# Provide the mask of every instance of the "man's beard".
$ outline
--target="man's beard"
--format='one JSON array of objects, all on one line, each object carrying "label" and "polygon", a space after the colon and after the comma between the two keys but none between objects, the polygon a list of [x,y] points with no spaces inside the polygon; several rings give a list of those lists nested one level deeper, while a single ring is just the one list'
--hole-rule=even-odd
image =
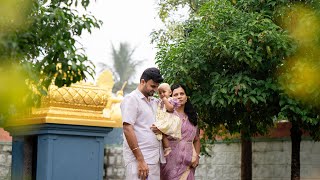
[{"label": "man's beard", "polygon": [[154,91],[151,91],[147,93],[149,97],[150,96],[153,96],[154,95]]},{"label": "man's beard", "polygon": [[145,94],[147,94],[149,96],[153,96],[154,92],[153,90],[152,90],[148,92],[147,89],[148,89],[146,84],[144,87]]}]

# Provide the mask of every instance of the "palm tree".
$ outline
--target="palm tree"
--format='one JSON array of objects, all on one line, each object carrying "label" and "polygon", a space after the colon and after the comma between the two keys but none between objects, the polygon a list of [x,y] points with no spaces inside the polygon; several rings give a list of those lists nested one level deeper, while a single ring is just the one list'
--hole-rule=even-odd
[{"label": "palm tree", "polygon": [[121,42],[119,46],[119,49],[116,49],[112,43],[112,53],[113,67],[111,67],[104,63],[98,63],[102,71],[106,69],[108,69],[112,71],[113,72],[115,84],[113,88],[113,92],[115,92],[121,89],[122,86],[127,80],[128,84],[124,89],[124,93],[130,92],[134,89],[136,88],[137,84],[135,83],[130,82],[131,79],[136,72],[136,68],[140,65],[141,65],[143,61],[141,60],[136,60],[132,59],[132,56],[135,51],[135,48],[131,49],[129,44],[125,42]]},{"label": "palm tree", "polygon": [[[113,66],[111,67],[106,64],[107,63],[98,63],[99,68],[101,68],[100,72],[101,72],[107,69],[111,71],[113,74],[115,83],[112,91],[115,93],[116,92],[121,89],[123,84],[128,81],[128,83],[123,90],[125,94],[130,92],[136,88],[137,84],[130,81],[134,74],[135,74],[137,66],[141,65],[142,61],[140,61],[132,59],[132,56],[135,51],[135,48],[131,49],[129,44],[125,42],[121,42],[119,46],[119,49],[116,49],[112,43],[112,56]],[[108,133],[105,143],[108,144],[118,144],[122,143],[122,135],[123,133],[122,128],[113,128],[112,132]]]}]

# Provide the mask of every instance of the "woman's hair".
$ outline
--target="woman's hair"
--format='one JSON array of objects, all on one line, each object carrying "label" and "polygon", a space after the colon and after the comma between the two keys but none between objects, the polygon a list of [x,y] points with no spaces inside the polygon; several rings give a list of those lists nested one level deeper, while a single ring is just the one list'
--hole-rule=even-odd
[{"label": "woman's hair", "polygon": [[[187,115],[190,122],[195,126],[196,126],[198,121],[198,117],[197,114],[190,101],[188,97],[187,99],[187,102],[185,104],[185,108],[184,110]],[[171,86],[171,90],[173,93],[173,90],[178,88],[181,87],[185,92],[186,94],[186,87],[184,85],[180,84],[174,84]]]}]

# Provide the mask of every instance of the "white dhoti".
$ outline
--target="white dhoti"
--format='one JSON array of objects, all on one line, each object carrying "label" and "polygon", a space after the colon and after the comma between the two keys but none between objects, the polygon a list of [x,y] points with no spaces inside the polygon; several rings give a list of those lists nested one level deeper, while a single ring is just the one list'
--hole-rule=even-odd
[{"label": "white dhoti", "polygon": [[[133,161],[133,162],[128,163],[125,168],[125,176],[126,176],[125,180],[140,180],[140,178],[138,176],[138,168],[137,161]],[[160,180],[160,163],[156,163],[158,164],[148,164],[149,172],[147,179],[148,180]]]}]

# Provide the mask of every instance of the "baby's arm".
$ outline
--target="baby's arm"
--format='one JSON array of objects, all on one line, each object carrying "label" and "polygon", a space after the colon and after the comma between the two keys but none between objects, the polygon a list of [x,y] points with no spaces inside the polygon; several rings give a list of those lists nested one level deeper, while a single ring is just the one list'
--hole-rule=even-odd
[{"label": "baby's arm", "polygon": [[170,103],[171,102],[167,99],[169,98],[164,97],[163,99],[162,97],[163,104],[164,102],[165,107],[168,112],[173,112],[174,110],[174,105]]}]

